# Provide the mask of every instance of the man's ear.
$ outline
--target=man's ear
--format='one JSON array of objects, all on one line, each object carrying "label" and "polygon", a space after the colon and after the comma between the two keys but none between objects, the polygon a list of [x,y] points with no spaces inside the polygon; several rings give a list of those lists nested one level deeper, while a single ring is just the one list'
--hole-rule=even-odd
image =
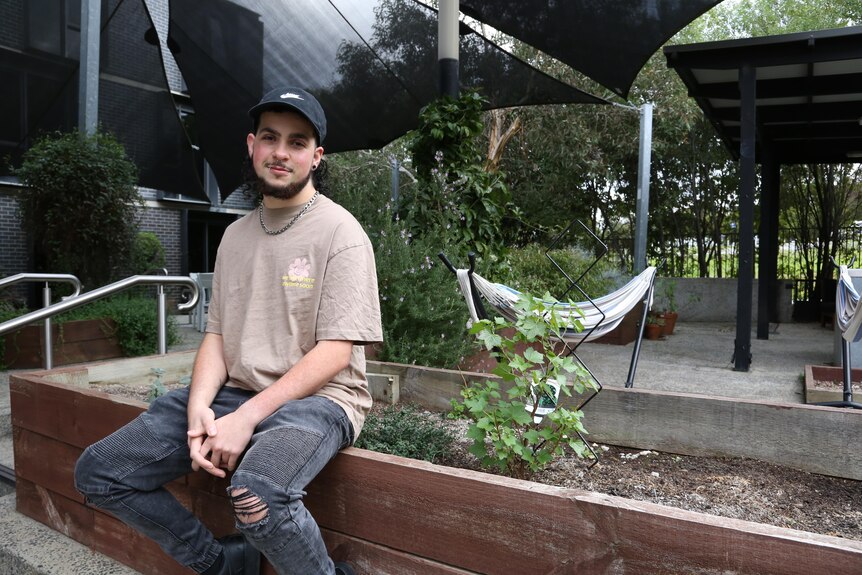
[{"label": "man's ear", "polygon": [[253,145],[255,140],[255,136],[252,132],[247,135],[247,141],[248,155],[250,159],[253,159]]}]

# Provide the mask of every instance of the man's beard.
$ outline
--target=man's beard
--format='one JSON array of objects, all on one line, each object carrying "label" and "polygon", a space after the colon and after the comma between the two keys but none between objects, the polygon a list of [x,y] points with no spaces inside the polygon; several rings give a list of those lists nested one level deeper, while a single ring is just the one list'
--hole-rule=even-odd
[{"label": "man's beard", "polygon": [[301,192],[308,183],[312,175],[310,170],[304,179],[282,186],[273,186],[257,175],[255,185],[257,190],[262,196],[266,196],[282,200],[287,200],[291,199]]}]

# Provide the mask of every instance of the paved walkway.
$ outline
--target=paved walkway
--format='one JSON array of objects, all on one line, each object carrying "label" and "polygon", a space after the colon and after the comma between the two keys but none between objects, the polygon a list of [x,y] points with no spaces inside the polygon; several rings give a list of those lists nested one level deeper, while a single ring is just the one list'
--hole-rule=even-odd
[{"label": "paved walkway", "polygon": [[[815,323],[794,323],[773,325],[768,340],[758,340],[752,332],[751,366],[748,372],[734,371],[733,353],[736,334],[735,324],[709,323],[678,323],[673,335],[661,340],[644,340],[634,380],[634,387],[779,402],[803,402],[804,365],[831,365],[834,357],[834,332]],[[634,345],[619,346],[586,343],[577,352],[603,385],[624,386]]]}]

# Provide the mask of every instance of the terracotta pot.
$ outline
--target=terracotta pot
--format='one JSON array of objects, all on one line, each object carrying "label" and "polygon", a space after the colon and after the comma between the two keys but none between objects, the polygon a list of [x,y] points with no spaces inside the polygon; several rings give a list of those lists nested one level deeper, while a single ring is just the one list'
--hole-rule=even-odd
[{"label": "terracotta pot", "polygon": [[667,311],[662,314],[664,320],[664,324],[663,335],[672,335],[674,330],[675,324],[678,317],[678,313],[676,312]]},{"label": "terracotta pot", "polygon": [[660,324],[656,323],[648,323],[645,327],[644,335],[648,339],[652,340],[656,340],[660,338],[663,334],[664,326]]}]

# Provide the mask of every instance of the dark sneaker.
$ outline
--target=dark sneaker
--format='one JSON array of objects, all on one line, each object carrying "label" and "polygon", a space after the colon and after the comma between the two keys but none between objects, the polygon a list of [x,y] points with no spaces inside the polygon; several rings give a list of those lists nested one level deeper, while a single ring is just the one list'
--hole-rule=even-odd
[{"label": "dark sneaker", "polygon": [[222,543],[225,562],[224,568],[220,575],[260,575],[260,552],[255,548],[241,535],[236,534],[218,539]]},{"label": "dark sneaker", "polygon": [[335,571],[336,575],[356,575],[356,573],[352,567],[348,564],[343,562],[335,562]]}]

